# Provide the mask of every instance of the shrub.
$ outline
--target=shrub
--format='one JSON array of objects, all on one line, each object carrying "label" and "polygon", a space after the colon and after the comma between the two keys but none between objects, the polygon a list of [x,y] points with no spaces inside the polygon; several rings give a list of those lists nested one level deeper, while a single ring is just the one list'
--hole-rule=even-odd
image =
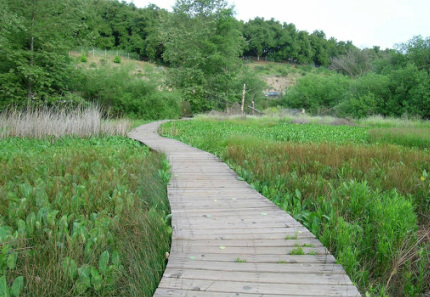
[{"label": "shrub", "polygon": [[374,94],[370,93],[365,95],[361,95],[357,97],[352,97],[343,101],[338,105],[334,108],[336,116],[341,117],[351,117],[359,119],[367,117],[376,113],[377,107],[377,99]]},{"label": "shrub", "polygon": [[139,78],[134,75],[129,67],[122,66],[114,69],[107,67],[101,67],[90,72],[86,72],[82,78],[82,82],[78,87],[87,101],[92,101],[109,110],[110,115],[114,117],[128,116],[133,118],[150,119],[178,118],[180,115],[180,105],[181,97],[177,92],[160,90],[158,84],[157,75],[148,80]]},{"label": "shrub", "polygon": [[331,109],[345,99],[348,92],[351,81],[351,79],[340,74],[328,75],[320,75],[310,74],[298,80],[297,85],[293,88],[287,91],[286,95],[282,99],[282,104],[288,107],[301,109],[303,107],[308,113],[308,111],[312,114],[319,114],[327,109]]},{"label": "shrub", "polygon": [[120,56],[116,55],[113,60],[113,62],[118,64],[121,63],[121,59]]}]

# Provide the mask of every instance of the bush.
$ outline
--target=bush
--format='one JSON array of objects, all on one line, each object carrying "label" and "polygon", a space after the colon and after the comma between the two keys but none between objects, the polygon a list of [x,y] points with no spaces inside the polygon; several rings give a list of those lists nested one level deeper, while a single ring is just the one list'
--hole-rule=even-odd
[{"label": "bush", "polygon": [[131,74],[131,70],[127,67],[122,66],[116,69],[105,67],[100,68],[87,73],[82,77],[82,83],[79,87],[87,101],[94,101],[106,109],[110,109],[110,115],[114,117],[127,116],[134,118],[149,119],[156,120],[154,119],[177,118],[180,116],[180,105],[181,98],[179,94],[175,92],[163,91],[158,89],[158,82],[155,81],[156,77],[154,79],[146,80],[141,79]]},{"label": "bush", "polygon": [[359,119],[375,114],[377,107],[377,99],[374,94],[370,93],[369,94],[363,95],[356,97],[352,97],[348,100],[342,101],[339,105],[335,107],[335,112],[336,116],[341,117],[351,117]]},{"label": "bush", "polygon": [[113,60],[113,62],[118,64],[121,63],[121,58],[117,55],[116,55]]},{"label": "bush", "polygon": [[334,113],[339,116],[361,118],[371,115],[379,114],[385,116],[394,116],[399,117],[405,114],[409,116],[418,116],[422,118],[430,118],[430,75],[425,69],[420,69],[414,65],[410,64],[383,74],[369,73],[352,79],[339,74],[326,74],[321,69],[320,74],[310,74],[298,80],[297,85],[290,89],[281,101],[282,106],[294,108],[304,108],[313,114],[318,114],[325,112]]},{"label": "bush", "polygon": [[312,114],[320,114],[323,110],[332,108],[338,104],[346,98],[351,83],[351,79],[340,74],[326,75],[320,75],[310,74],[298,80],[298,81],[296,86],[287,92],[285,96],[282,99],[282,104],[287,107],[300,109],[303,108],[308,112],[308,111]]}]

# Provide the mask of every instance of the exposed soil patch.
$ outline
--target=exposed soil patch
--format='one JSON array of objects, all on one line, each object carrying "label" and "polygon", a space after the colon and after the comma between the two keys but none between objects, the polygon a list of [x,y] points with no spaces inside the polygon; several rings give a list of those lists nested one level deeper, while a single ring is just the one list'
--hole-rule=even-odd
[{"label": "exposed soil patch", "polygon": [[296,84],[296,77],[292,75],[289,75],[285,77],[268,75],[264,77],[263,78],[265,82],[266,82],[268,87],[267,90],[270,91],[276,91],[280,93],[285,93],[285,90],[290,87]]}]

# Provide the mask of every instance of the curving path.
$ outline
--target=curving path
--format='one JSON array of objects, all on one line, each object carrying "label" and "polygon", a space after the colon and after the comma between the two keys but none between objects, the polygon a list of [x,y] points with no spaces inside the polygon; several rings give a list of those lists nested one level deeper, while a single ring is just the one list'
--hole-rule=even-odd
[{"label": "curving path", "polygon": [[[161,122],[155,122],[135,128],[128,136],[147,145],[152,149],[165,153],[171,165],[172,178],[168,187],[168,197],[171,205],[173,234],[171,253],[164,275],[154,296],[225,297],[252,297],[263,296],[268,297],[291,296],[361,296],[342,268],[316,238],[298,222],[244,182],[224,163],[215,156],[177,141],[159,136],[157,130]],[[292,255],[299,250],[298,245],[305,255]]]}]

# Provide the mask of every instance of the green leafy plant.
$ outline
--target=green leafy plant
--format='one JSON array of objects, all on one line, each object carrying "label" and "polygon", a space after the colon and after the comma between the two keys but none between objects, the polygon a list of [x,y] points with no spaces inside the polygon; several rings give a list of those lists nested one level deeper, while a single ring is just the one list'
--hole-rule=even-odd
[{"label": "green leafy plant", "polygon": [[88,61],[88,60],[84,52],[83,51],[80,58],[80,62],[85,63]]},{"label": "green leafy plant", "polygon": [[156,281],[161,278],[165,262],[165,251],[169,250],[169,235],[164,219],[169,216],[165,185],[158,174],[158,169],[165,168],[168,164],[160,155],[150,153],[147,148],[129,139],[117,136],[80,139],[75,137],[51,138],[40,140],[24,138],[8,138],[1,140],[0,153],[0,184],[0,194],[4,199],[0,206],[0,271],[2,275],[0,282],[1,296],[43,295],[47,292],[60,296],[94,296],[152,296]]}]

